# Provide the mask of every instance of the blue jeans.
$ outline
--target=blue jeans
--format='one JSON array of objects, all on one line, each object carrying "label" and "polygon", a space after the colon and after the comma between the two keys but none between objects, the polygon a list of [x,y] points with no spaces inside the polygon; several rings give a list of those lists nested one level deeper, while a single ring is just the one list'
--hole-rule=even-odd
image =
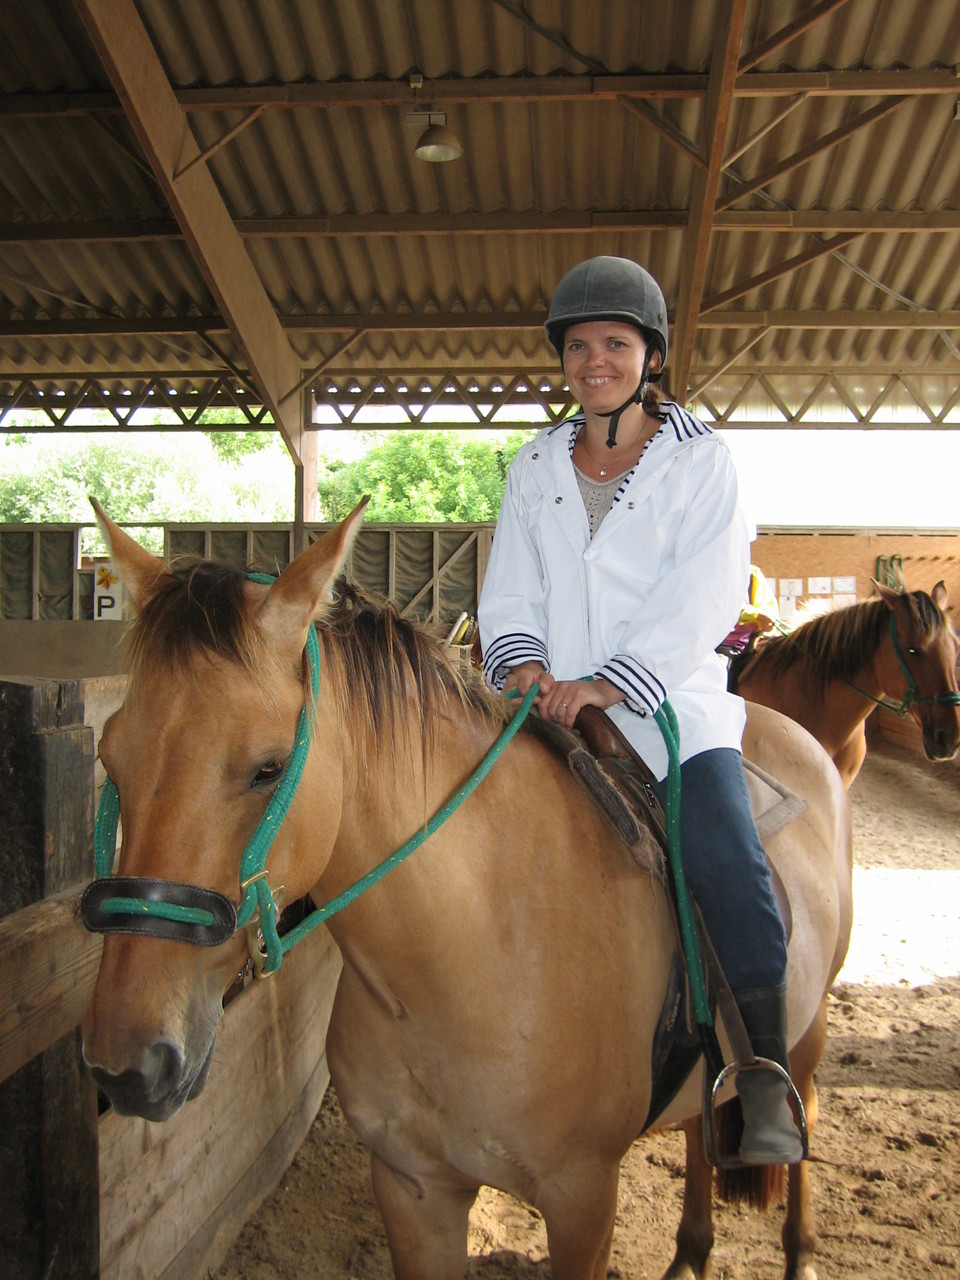
[{"label": "blue jeans", "polygon": [[[778,987],[786,981],[786,944],[783,924],[772,888],[770,874],[752,815],[741,755],[734,749],[707,750],[681,764],[681,854],[687,885],[701,912],[722,969],[734,994],[752,989]],[[666,781],[657,784],[661,797],[665,801]]]}]

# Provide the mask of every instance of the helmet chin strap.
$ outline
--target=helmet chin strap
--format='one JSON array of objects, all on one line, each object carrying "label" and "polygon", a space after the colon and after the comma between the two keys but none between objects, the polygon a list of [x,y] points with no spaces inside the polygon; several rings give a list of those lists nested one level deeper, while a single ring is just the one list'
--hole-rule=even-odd
[{"label": "helmet chin strap", "polygon": [[606,445],[607,449],[613,449],[616,444],[616,436],[622,414],[632,405],[640,404],[649,381],[649,366],[652,353],[649,347],[645,354],[640,383],[634,394],[616,409],[607,413],[596,414],[600,417],[608,417],[609,421]]}]

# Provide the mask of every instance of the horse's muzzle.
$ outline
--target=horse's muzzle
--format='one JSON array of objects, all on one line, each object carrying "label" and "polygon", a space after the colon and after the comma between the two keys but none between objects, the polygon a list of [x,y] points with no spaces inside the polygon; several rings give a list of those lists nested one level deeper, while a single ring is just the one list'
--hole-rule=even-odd
[{"label": "horse's muzzle", "polygon": [[184,1058],[177,1045],[160,1040],[142,1053],[137,1065],[115,1074],[95,1065],[90,1067],[91,1075],[118,1115],[133,1115],[157,1122],[171,1118],[185,1102],[198,1095],[203,1089],[212,1059],[212,1045],[198,1073],[189,1079],[184,1078]]},{"label": "horse's muzzle", "polygon": [[922,737],[924,750],[928,759],[932,761],[944,761],[952,759],[957,753],[960,748],[960,743],[954,733],[949,734],[939,729],[929,732],[924,730]]}]

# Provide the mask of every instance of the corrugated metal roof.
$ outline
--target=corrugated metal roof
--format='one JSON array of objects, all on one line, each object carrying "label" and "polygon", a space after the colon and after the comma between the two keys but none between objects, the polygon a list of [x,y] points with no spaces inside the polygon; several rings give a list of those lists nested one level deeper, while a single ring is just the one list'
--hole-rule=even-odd
[{"label": "corrugated metal roof", "polygon": [[[243,121],[253,102],[200,111],[199,90],[250,89],[255,100],[330,89],[342,104],[266,109],[208,159],[209,172],[304,372],[316,368],[372,316],[378,323],[333,360],[328,372],[553,368],[552,354],[535,323],[563,271],[596,252],[640,259],[660,279],[672,313],[679,304],[691,233],[685,230],[697,169],[682,140],[706,152],[704,89],[731,5],[711,0],[693,6],[613,2],[594,8],[566,0],[403,0],[137,0],[133,5],[202,151]],[[731,229],[719,214],[710,237],[700,304],[734,293],[700,318],[688,372],[688,386],[733,386],[754,371],[785,380],[790,370],[896,372],[956,376],[960,266],[960,121],[950,80],[960,59],[960,7],[948,0],[928,0],[923,14],[891,0],[849,0],[741,73],[734,91],[723,152],[734,154],[788,105],[793,109],[726,167],[716,197],[721,211],[740,181],[765,183],[727,206],[729,213],[848,213],[857,238],[797,269],[778,275],[784,264],[832,238],[836,231]],[[0,390],[9,395],[21,379],[130,373],[212,381],[248,359],[229,326],[163,334],[161,321],[185,320],[185,331],[217,316],[217,300],[129,123],[78,11],[65,3],[1,1],[0,18]],[[412,155],[417,133],[405,120],[413,108],[442,110],[465,150],[454,164],[426,165]],[[816,6],[747,0],[739,54],[747,55]],[[592,75],[600,88],[608,78],[672,77],[660,97],[560,96]],[[895,108],[801,165],[775,169],[884,103]],[[952,327],[871,327],[871,316],[953,312]],[[869,235],[866,214],[942,214],[946,230],[911,230],[906,216]],[[897,72],[915,92],[902,95],[890,76],[878,86],[876,72]],[[656,214],[675,215],[672,228],[649,224]],[[414,71],[427,83],[416,97],[408,84]]]}]

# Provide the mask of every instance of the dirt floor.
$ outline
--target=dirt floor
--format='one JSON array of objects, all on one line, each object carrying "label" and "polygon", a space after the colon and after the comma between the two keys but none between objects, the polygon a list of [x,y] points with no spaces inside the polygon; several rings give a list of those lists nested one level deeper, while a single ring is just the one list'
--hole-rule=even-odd
[{"label": "dirt floor", "polygon": [[[960,766],[928,764],[908,748],[875,741],[853,789],[856,923],[848,960],[830,997],[830,1039],[818,1076],[820,1119],[811,1144],[813,1199],[819,1235],[819,1280],[921,1280],[960,1275]],[[210,1280],[286,1280],[307,1276],[328,1280],[389,1280],[392,1275],[385,1237],[370,1191],[366,1155],[345,1123],[331,1091],[308,1137],[277,1190],[263,1204]],[[623,1162],[610,1278],[657,1280],[671,1260],[683,1189],[683,1137],[677,1132],[638,1140]],[[471,1217],[468,1276],[475,1280],[543,1280],[550,1275],[543,1224],[536,1211],[498,1192],[483,1190]],[[760,1213],[716,1203],[713,1280],[773,1280],[784,1273],[779,1241],[783,1206]]]}]

